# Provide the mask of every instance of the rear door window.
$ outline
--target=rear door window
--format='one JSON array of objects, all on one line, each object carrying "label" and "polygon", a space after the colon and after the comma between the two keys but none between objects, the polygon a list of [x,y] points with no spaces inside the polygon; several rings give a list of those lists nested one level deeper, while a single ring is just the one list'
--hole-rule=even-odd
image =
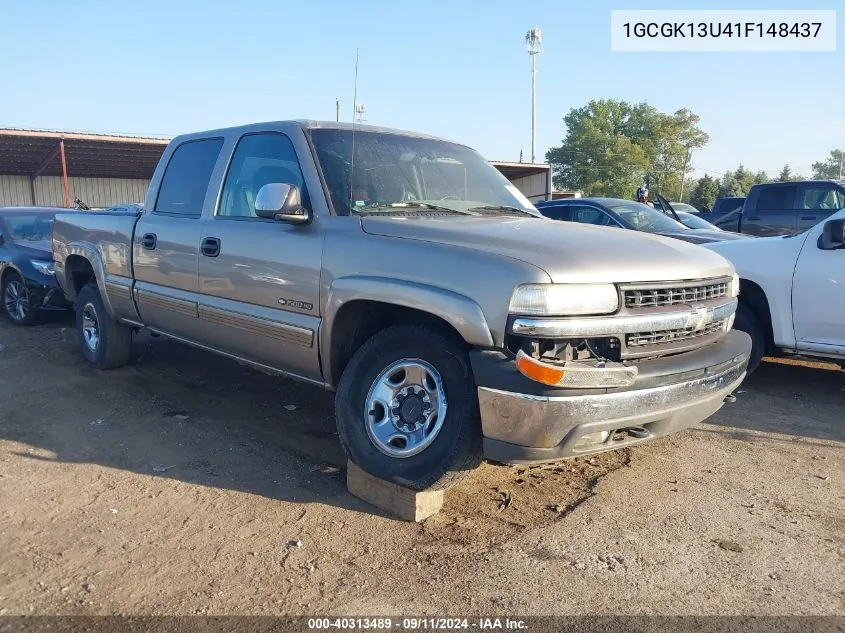
[{"label": "rear door window", "polygon": [[197,218],[201,216],[204,200],[210,181],[211,175],[223,145],[223,138],[212,138],[185,142],[176,148],[169,161],[164,173],[153,212],[158,214]]},{"label": "rear door window", "polygon": [[574,206],[572,216],[574,221],[582,223],[605,226],[618,226],[618,223],[605,212],[598,208],[587,206]]},{"label": "rear door window", "polygon": [[797,186],[777,186],[763,188],[758,197],[756,208],[759,211],[781,211],[794,209],[797,190]]},{"label": "rear door window", "polygon": [[845,207],[845,195],[842,190],[832,185],[821,184],[819,185],[805,185],[801,208],[809,210],[824,210],[831,211],[841,209]]},{"label": "rear door window", "polygon": [[571,221],[571,211],[572,207],[569,205],[553,205],[551,206],[546,206],[539,209],[544,216],[551,219],[565,221]]}]

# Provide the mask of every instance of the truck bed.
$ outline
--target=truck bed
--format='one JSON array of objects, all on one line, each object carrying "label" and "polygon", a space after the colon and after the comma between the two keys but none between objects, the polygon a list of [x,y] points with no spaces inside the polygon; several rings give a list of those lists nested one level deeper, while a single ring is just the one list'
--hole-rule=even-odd
[{"label": "truck bed", "polygon": [[[133,233],[139,212],[128,207],[107,211],[91,211],[56,214],[52,237],[54,260],[58,271],[63,271],[66,259],[75,254],[94,254],[102,265],[105,281],[131,284],[132,276],[132,249]],[[61,284],[62,274],[56,275]]]}]

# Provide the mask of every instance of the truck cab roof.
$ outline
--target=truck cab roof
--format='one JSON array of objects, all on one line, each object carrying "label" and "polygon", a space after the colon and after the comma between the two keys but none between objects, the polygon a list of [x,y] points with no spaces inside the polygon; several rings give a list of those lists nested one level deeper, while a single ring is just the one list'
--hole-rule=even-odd
[{"label": "truck cab roof", "polygon": [[[296,129],[307,131],[318,129],[325,129],[403,135],[410,137],[455,142],[443,138],[411,131],[373,125],[345,122],[304,119],[296,119],[294,120],[285,120],[261,122],[189,133],[177,136],[170,143],[175,143],[198,138],[207,138],[217,136],[241,135],[245,133],[272,130],[284,131],[289,133]],[[455,143],[459,145],[465,145],[461,143]]]}]

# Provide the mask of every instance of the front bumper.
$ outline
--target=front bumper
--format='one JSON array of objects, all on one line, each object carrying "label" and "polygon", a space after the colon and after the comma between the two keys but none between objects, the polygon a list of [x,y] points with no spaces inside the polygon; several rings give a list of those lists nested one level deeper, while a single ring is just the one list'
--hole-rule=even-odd
[{"label": "front bumper", "polygon": [[42,310],[66,310],[72,308],[72,304],[67,299],[63,291],[58,287],[54,285],[38,285],[30,283],[29,288],[32,304]]},{"label": "front bumper", "polygon": [[621,448],[676,432],[704,420],[720,409],[726,396],[738,387],[744,378],[751,348],[751,339],[744,333],[733,329],[722,340],[697,350],[640,363],[637,381],[625,389],[579,390],[550,388],[527,379],[516,370],[512,361],[500,353],[476,351],[471,356],[477,384],[486,458],[505,463],[545,462]]}]

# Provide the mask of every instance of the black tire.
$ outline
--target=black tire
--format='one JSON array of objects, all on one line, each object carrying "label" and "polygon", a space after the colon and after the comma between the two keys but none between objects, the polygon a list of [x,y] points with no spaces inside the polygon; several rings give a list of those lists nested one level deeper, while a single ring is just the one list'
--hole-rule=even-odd
[{"label": "black tire", "polygon": [[[130,358],[132,343],[132,329],[128,326],[113,320],[107,313],[96,284],[89,283],[79,292],[76,303],[76,321],[80,347],[86,362],[98,369],[105,370],[118,368],[127,364]],[[91,334],[92,317],[97,339],[93,345],[91,337],[86,335],[86,327]]]},{"label": "black tire", "polygon": [[753,311],[746,305],[740,304],[737,311],[733,328],[747,333],[751,337],[752,343],[751,353],[747,371],[747,375],[751,375],[759,366],[766,350],[766,338],[765,331],[760,321]]},{"label": "black tire", "polygon": [[[345,369],[340,381],[336,397],[336,419],[339,438],[346,454],[357,466],[374,476],[414,490],[441,489],[454,485],[480,464],[482,457],[481,429],[476,386],[466,350],[455,342],[426,327],[401,325],[390,327],[377,333],[357,350]],[[378,448],[367,431],[367,398],[371,387],[380,374],[394,363],[406,359],[419,359],[439,372],[447,402],[446,413],[439,431],[429,445],[414,455],[400,458],[389,455]]]},{"label": "black tire", "polygon": [[[31,304],[31,296],[27,287],[26,282],[16,271],[9,271],[3,277],[2,288],[0,288],[0,296],[2,299],[3,310],[9,320],[14,324],[20,326],[28,326],[34,324],[38,318],[39,314],[38,307]],[[16,303],[23,311],[22,317],[16,309],[13,313],[10,309],[9,303],[13,298],[6,294],[14,291],[16,297],[21,299],[22,303]]]}]

